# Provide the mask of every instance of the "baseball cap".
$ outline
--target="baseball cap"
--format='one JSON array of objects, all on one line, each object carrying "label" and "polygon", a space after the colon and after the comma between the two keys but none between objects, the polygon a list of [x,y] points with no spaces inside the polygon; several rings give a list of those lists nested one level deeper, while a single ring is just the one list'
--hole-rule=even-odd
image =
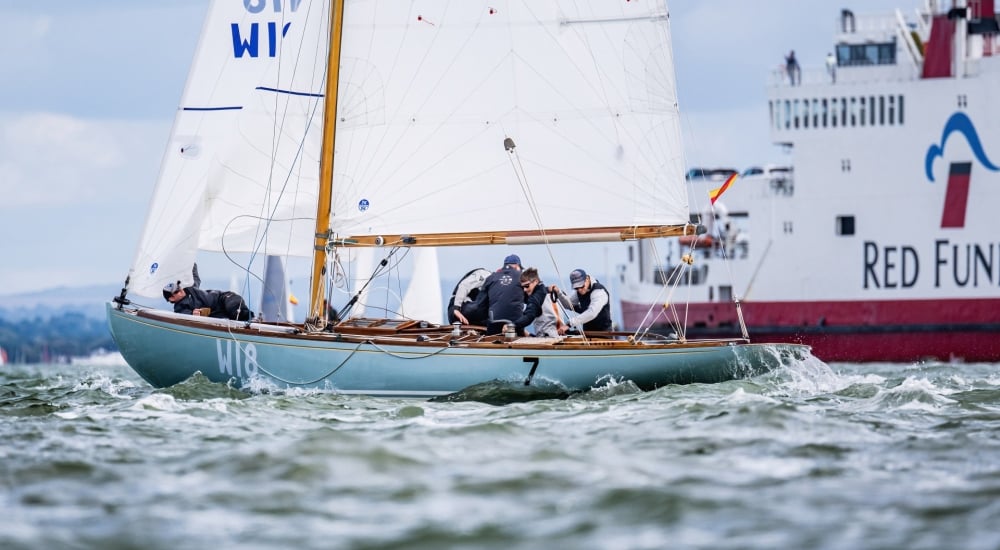
[{"label": "baseball cap", "polygon": [[570,274],[570,281],[574,289],[582,288],[584,286],[587,276],[586,272],[582,269],[574,269]]},{"label": "baseball cap", "polygon": [[163,294],[164,298],[168,300],[175,292],[181,288],[180,281],[172,283],[169,283],[163,287]]},{"label": "baseball cap", "polygon": [[506,266],[507,265],[515,264],[521,267],[521,261],[518,255],[512,254],[507,256],[504,260],[503,264]]}]

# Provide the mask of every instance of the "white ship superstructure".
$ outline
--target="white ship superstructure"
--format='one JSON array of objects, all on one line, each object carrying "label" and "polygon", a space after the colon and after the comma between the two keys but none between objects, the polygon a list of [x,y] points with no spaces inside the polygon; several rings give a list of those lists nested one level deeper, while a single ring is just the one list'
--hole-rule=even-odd
[{"label": "white ship superstructure", "polygon": [[[993,0],[942,6],[930,1],[910,16],[902,11],[884,15],[863,15],[844,10],[838,20],[830,65],[772,74],[768,94],[772,140],[789,148],[792,167],[763,169],[739,179],[701,220],[709,230],[694,251],[692,266],[680,262],[691,240],[674,239],[633,247],[632,260],[622,272],[622,309],[626,328],[637,326],[645,316],[661,317],[663,329],[671,328],[670,296],[693,296],[696,303],[674,315],[687,318],[687,335],[738,333],[739,322],[733,302],[737,297],[752,338],[810,343],[819,357],[830,360],[912,360],[928,357],[994,360],[1000,357],[1000,115],[995,94],[1000,88],[1000,42]],[[705,194],[720,182],[695,177],[690,192]],[[664,283],[683,271],[676,289]]]}]

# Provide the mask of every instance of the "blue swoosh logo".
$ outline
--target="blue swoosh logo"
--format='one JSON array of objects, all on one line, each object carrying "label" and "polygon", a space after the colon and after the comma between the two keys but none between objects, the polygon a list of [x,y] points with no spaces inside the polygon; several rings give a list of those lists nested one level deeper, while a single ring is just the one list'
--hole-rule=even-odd
[{"label": "blue swoosh logo", "polygon": [[952,133],[958,132],[965,136],[977,160],[991,171],[1000,171],[986,156],[974,125],[967,115],[961,112],[956,112],[949,119],[944,128],[940,144],[932,144],[928,150],[925,160],[925,169],[928,180],[934,183],[933,165],[936,158],[942,157],[946,141]]}]

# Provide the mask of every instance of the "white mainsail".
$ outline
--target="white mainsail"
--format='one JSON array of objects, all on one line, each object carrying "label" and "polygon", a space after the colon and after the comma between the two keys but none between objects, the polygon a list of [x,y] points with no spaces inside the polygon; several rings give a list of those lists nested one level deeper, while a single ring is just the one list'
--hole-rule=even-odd
[{"label": "white mainsail", "polygon": [[[373,2],[349,2],[346,7],[335,166],[332,224],[335,236],[571,229],[616,226],[683,224],[689,220],[667,9],[663,2],[510,1],[496,7],[490,2],[436,0],[403,6]],[[504,150],[504,139],[510,137],[516,145],[516,159]]]},{"label": "white mainsail", "polygon": [[[591,228],[676,225],[689,222],[667,9],[664,2],[510,1],[496,6],[484,1],[425,0],[405,5],[355,0],[345,6],[330,225],[334,238],[396,234],[455,234],[484,231],[580,231]],[[188,279],[198,250],[308,256],[313,250],[330,6],[328,0],[248,2],[213,1],[166,152],[147,221],[131,270],[130,292],[156,297],[165,282]],[[508,137],[516,145],[512,153],[504,148]]]}]

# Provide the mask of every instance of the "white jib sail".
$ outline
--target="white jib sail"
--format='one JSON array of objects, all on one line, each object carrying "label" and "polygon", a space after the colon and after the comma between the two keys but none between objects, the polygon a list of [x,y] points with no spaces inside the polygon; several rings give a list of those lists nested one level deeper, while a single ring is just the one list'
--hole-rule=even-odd
[{"label": "white jib sail", "polygon": [[168,143],[146,222],[130,272],[130,291],[143,296],[158,296],[164,283],[177,280],[190,283],[192,265],[199,250],[306,256],[311,254],[317,193],[318,155],[322,119],[329,12],[327,1],[291,1],[282,3],[215,1],[210,7]]},{"label": "white jib sail", "polygon": [[406,291],[403,296],[399,314],[404,318],[421,320],[436,324],[443,324],[444,303],[442,299],[441,282],[437,250],[434,246],[414,249],[413,274]]}]

